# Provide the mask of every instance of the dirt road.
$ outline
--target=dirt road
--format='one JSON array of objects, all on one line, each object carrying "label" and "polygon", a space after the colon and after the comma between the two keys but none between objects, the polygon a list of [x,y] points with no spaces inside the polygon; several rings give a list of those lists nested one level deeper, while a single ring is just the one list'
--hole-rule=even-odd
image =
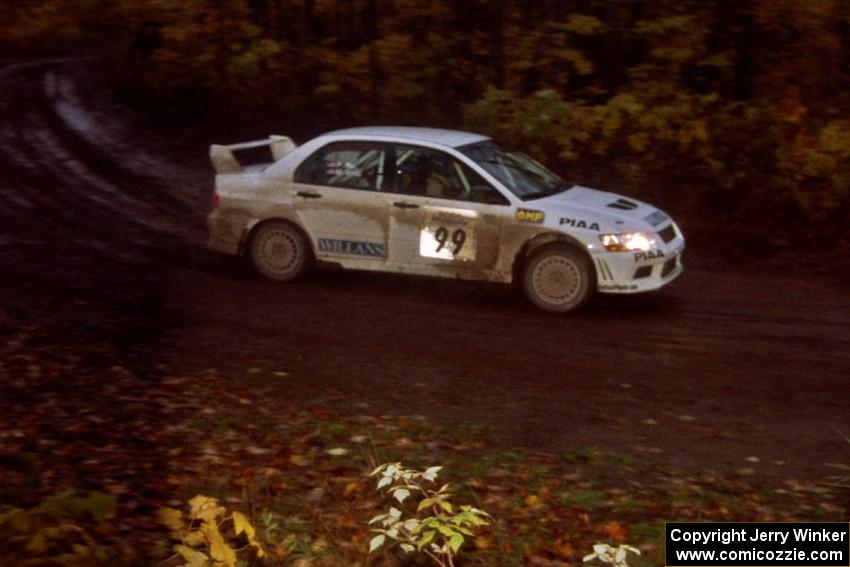
[{"label": "dirt road", "polygon": [[[275,386],[282,402],[325,399],[352,411],[392,411],[488,425],[494,444],[557,451],[596,446],[642,455],[667,463],[751,471],[768,476],[816,478],[831,473],[825,462],[850,462],[850,448],[836,431],[850,432],[850,288],[845,275],[802,255],[765,258],[749,253],[734,261],[715,258],[711,248],[690,244],[684,277],[661,293],[634,297],[600,297],[576,317],[555,317],[530,310],[509,288],[361,273],[323,272],[296,286],[261,281],[245,264],[206,251],[204,243],[212,170],[202,161],[206,146],[186,155],[174,154],[172,139],[143,126],[105,93],[78,81],[84,61],[6,67],[0,76],[0,256],[0,321],[7,324],[47,318],[64,331],[104,337],[120,345],[138,368],[165,362],[184,370],[215,368],[237,380]],[[719,233],[716,239],[736,239],[735,233]]]}]

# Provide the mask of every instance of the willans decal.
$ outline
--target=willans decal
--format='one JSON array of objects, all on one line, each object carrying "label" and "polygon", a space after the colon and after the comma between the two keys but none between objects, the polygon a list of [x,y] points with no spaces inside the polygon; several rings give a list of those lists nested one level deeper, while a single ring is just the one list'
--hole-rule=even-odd
[{"label": "willans decal", "polygon": [[318,241],[318,247],[319,251],[340,254],[365,256],[376,257],[385,257],[385,246],[381,243],[375,243],[355,241],[331,239],[320,238]]}]

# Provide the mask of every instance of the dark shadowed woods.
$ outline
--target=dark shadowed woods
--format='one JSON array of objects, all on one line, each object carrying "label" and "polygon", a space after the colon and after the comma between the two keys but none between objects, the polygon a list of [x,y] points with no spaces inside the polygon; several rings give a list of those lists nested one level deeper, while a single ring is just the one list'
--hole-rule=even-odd
[{"label": "dark shadowed woods", "polygon": [[[809,2],[790,0],[646,2],[628,0],[528,1],[302,0],[249,0],[229,2],[56,1],[48,3],[5,2],[0,27],[11,45],[45,47],[107,41],[122,63],[111,66],[113,86],[128,100],[185,125],[200,121],[236,138],[266,134],[267,123],[286,125],[287,133],[303,137],[344,125],[387,123],[464,127],[495,135],[504,142],[530,150],[577,181],[663,200],[696,221],[738,222],[743,232],[771,233],[773,246],[806,240],[830,245],[847,240],[850,151],[850,6],[840,0]],[[812,224],[826,231],[809,235]]]}]

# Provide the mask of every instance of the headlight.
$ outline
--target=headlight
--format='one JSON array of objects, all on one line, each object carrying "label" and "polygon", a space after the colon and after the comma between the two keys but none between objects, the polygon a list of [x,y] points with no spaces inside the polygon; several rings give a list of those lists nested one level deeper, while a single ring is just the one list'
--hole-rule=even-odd
[{"label": "headlight", "polygon": [[646,252],[652,249],[656,248],[656,242],[652,234],[643,232],[632,232],[634,233],[612,234],[607,234],[599,235],[601,242],[609,252],[618,252],[641,251]]}]

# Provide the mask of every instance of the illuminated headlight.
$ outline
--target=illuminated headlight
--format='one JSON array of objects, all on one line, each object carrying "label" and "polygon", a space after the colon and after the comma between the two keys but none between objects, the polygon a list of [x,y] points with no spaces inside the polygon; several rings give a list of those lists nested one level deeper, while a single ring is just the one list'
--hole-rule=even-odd
[{"label": "illuminated headlight", "polygon": [[646,252],[656,248],[656,242],[652,234],[643,232],[634,232],[632,233],[598,235],[602,243],[609,252],[618,252],[641,251]]}]

